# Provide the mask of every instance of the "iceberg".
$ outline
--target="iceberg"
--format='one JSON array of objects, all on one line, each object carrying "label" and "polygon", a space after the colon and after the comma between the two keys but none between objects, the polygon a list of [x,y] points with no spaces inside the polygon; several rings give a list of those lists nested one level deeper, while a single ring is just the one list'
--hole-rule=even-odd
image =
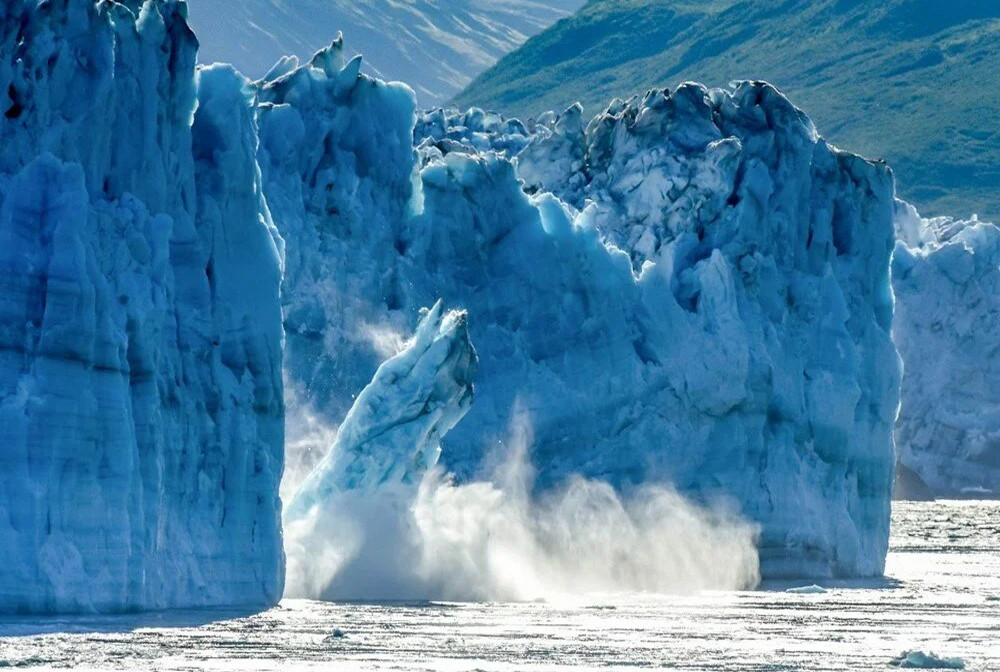
[{"label": "iceberg", "polygon": [[195,72],[196,39],[185,24],[186,4],[172,0],[121,3],[56,0],[42,3],[13,0],[0,5],[0,88],[6,93],[0,123],[0,540],[5,563],[0,575],[0,612],[99,612],[224,605],[273,605],[284,584],[278,487],[283,460],[282,324],[279,299],[282,243],[265,204],[256,159],[255,112],[249,83],[227,67]]},{"label": "iceberg", "polygon": [[896,221],[898,240],[892,266],[897,311],[892,333],[906,365],[902,383],[902,406],[896,433],[902,467],[912,471],[938,496],[996,496],[1000,491],[1000,364],[997,354],[1000,350],[1000,227],[974,219],[962,221],[949,218],[922,219],[913,207],[898,201]]},{"label": "iceberg", "polygon": [[345,64],[339,41],[303,66],[258,82],[261,119],[260,162],[268,201],[288,246],[284,291],[287,378],[331,424],[339,424],[379,366],[413,332],[417,310],[438,300],[465,307],[480,360],[476,403],[443,440],[442,466],[461,480],[473,479],[490,465],[490,447],[502,443],[518,408],[532,418],[531,462],[538,467],[537,489],[553,488],[574,475],[604,480],[623,490],[645,483],[670,483],[694,500],[731,499],[746,518],[761,524],[760,552],[764,577],[878,575],[884,570],[894,461],[893,428],[899,399],[899,359],[890,337],[893,305],[888,266],[893,247],[893,179],[887,167],[830,147],[803,113],[766,83],[744,83],[727,92],[689,84],[611,105],[587,124],[577,109],[524,126],[482,112],[417,114],[411,90],[366,77],[355,60]]},{"label": "iceberg", "polygon": [[890,667],[917,669],[956,669],[960,670],[966,668],[966,664],[964,660],[960,658],[942,658],[933,653],[927,654],[921,651],[908,651],[903,653],[898,657],[889,662]]}]

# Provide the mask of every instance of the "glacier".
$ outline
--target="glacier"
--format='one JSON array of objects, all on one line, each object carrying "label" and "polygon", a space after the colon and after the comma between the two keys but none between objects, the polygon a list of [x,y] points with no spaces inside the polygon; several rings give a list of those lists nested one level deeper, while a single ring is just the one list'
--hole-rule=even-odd
[{"label": "glacier", "polygon": [[902,385],[902,405],[896,435],[902,467],[914,471],[937,497],[995,497],[1000,491],[1000,307],[1000,227],[977,219],[921,218],[913,207],[898,201],[896,221],[898,240],[892,266],[896,303],[894,338],[905,363]]},{"label": "glacier", "polygon": [[[411,88],[368,77],[339,40],[304,64],[284,59],[261,81],[251,82],[226,65],[195,69],[197,46],[183,1],[17,0],[0,6],[0,91],[6,91],[0,139],[0,542],[10,551],[0,582],[0,611],[67,612],[274,604],[283,592],[282,486],[287,398],[302,412],[338,428],[335,452],[316,446],[286,487],[301,486],[288,517],[295,522],[338,492],[416,486],[443,472],[455,480],[416,499],[429,520],[440,520],[440,498],[463,505],[466,482],[502,501],[506,492],[481,481],[517,445],[538,473],[518,487],[532,506],[534,493],[560,492],[529,536],[559,524],[574,502],[605,501],[641,548],[672,536],[643,517],[708,520],[685,507],[724,503],[761,530],[724,521],[713,529],[742,543],[756,538],[764,577],[881,575],[887,547],[900,367],[892,339],[893,178],[888,168],[827,145],[807,117],[770,85],[746,81],[725,92],[691,84],[613,103],[589,122],[578,107],[524,124],[479,111],[418,113]],[[682,565],[710,566],[717,535],[706,534]],[[377,434],[388,408],[416,413]],[[619,547],[596,535],[581,542],[584,554]],[[568,559],[547,557],[550,579]],[[726,579],[735,585],[749,565],[741,562]]]},{"label": "glacier", "polygon": [[257,141],[253,88],[231,68],[217,67],[195,73],[197,41],[185,23],[186,4],[173,0],[110,2],[8,0],[0,6],[0,89],[6,93],[0,125],[0,544],[5,554],[0,579],[0,612],[105,612],[224,605],[271,605],[281,597],[284,565],[278,487],[282,475],[284,420],[280,294],[282,243],[265,203],[255,154]]},{"label": "glacier", "polygon": [[418,114],[411,90],[364,76],[358,58],[346,61],[339,41],[299,68],[289,62],[258,83],[261,121],[260,159],[265,194],[288,246],[285,286],[286,376],[317,414],[339,424],[383,360],[393,355],[415,327],[418,309],[441,300],[468,310],[470,334],[480,358],[475,405],[442,441],[441,464],[459,480],[470,480],[487,469],[518,408],[532,418],[531,462],[538,467],[537,489],[552,488],[574,475],[605,480],[623,491],[651,482],[671,483],[695,501],[727,498],[762,529],[759,546],[765,577],[881,575],[886,551],[901,366],[890,336],[893,304],[888,265],[894,244],[892,175],[887,167],[838,150],[822,140],[810,120],[770,85],[746,81],[727,93],[691,84],[612,104],[588,123],[577,109],[537,120],[531,128],[483,112]]}]

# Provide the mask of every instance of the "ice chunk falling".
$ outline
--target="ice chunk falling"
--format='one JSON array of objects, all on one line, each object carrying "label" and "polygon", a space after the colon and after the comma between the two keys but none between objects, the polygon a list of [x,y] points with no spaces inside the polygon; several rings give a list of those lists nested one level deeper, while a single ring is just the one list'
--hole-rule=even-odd
[{"label": "ice chunk falling", "polygon": [[445,312],[441,301],[425,312],[408,347],[380,367],[370,385],[362,391],[341,427],[334,446],[304,482],[287,509],[285,520],[292,522],[305,515],[314,507],[324,505],[334,494],[349,491],[374,491],[382,486],[399,484],[417,487],[428,469],[436,465],[440,456],[440,441],[468,412],[473,400],[473,382],[478,366],[478,358],[469,338],[466,312]]}]

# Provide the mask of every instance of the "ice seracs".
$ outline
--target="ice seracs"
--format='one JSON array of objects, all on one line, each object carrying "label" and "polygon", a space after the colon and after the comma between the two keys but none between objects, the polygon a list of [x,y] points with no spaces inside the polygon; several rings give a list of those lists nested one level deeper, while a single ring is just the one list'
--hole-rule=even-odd
[{"label": "ice seracs", "polygon": [[902,386],[902,403],[896,437],[903,469],[912,470],[938,496],[990,497],[1000,492],[1000,293],[1000,227],[974,219],[965,221],[948,218],[922,219],[912,207],[900,202],[897,206],[896,224],[899,236],[892,267],[896,301],[896,315],[893,334],[905,364]]},{"label": "ice seracs", "polygon": [[184,22],[185,4],[169,0],[119,3],[58,0],[42,3],[13,1],[0,6],[0,87],[6,95],[0,120],[0,502],[0,545],[5,549],[0,579],[0,612],[97,612],[222,605],[271,605],[282,595],[283,569],[278,491],[283,459],[282,327],[279,301],[281,242],[264,203],[255,157],[256,133],[248,83],[229,68],[215,68],[195,77],[196,40]]},{"label": "ice seracs", "polygon": [[[261,85],[262,115],[261,161],[267,198],[289,244],[285,292],[289,380],[309,394],[318,408],[337,424],[395,343],[413,330],[417,309],[439,299],[466,308],[480,360],[476,405],[444,439],[443,464],[462,479],[479,473],[491,445],[503,440],[516,407],[533,418],[532,461],[540,471],[536,487],[547,488],[575,474],[607,480],[624,489],[644,482],[670,482],[693,498],[729,498],[763,528],[760,545],[764,575],[876,575],[884,570],[894,453],[891,432],[898,404],[899,362],[889,334],[893,314],[888,264],[893,245],[893,184],[888,168],[827,146],[806,116],[769,85],[745,82],[729,93],[691,85],[615,103],[587,124],[577,111],[540,120],[533,130],[481,113],[416,115],[410,91],[353,74],[338,58],[324,58]],[[522,189],[521,175],[530,176],[532,196]]]}]

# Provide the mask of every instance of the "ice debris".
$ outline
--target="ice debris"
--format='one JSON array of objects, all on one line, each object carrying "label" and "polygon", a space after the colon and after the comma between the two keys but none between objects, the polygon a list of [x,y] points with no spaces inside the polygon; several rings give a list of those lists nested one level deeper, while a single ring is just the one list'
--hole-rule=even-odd
[{"label": "ice debris", "polygon": [[889,664],[892,667],[912,669],[955,669],[959,670],[967,668],[964,660],[960,658],[942,658],[933,653],[927,654],[921,651],[908,651],[903,653],[898,657],[893,659]]}]

